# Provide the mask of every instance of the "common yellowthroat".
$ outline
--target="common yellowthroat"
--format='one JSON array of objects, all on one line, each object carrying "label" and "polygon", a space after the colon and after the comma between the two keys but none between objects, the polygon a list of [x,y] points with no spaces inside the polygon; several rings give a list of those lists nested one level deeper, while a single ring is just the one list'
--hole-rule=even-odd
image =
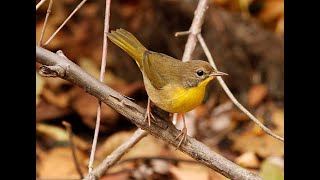
[{"label": "common yellowthroat", "polygon": [[[150,127],[150,116],[154,118],[151,112],[150,103],[152,102],[159,107],[164,110],[171,113],[185,113],[195,108],[202,103],[205,93],[206,85],[217,76],[227,75],[226,73],[220,72],[213,69],[211,65],[207,62],[199,60],[192,60],[187,62],[183,62],[179,60],[164,54],[150,51],[143,46],[131,33],[123,29],[118,29],[107,34],[108,38],[127,53],[134,59],[142,73],[144,83],[148,96],[149,96],[147,110],[145,119],[148,119],[149,125]],[[186,139],[187,130],[184,118],[183,119],[184,126],[181,132],[176,138],[177,140],[182,134],[182,138],[179,143],[178,148]]]}]

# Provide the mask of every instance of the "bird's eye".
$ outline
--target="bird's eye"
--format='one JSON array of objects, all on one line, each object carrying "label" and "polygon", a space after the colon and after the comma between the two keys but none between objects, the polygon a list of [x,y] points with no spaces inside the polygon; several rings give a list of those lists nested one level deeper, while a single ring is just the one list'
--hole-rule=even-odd
[{"label": "bird's eye", "polygon": [[199,76],[203,76],[204,75],[204,71],[203,70],[199,70],[195,73]]}]

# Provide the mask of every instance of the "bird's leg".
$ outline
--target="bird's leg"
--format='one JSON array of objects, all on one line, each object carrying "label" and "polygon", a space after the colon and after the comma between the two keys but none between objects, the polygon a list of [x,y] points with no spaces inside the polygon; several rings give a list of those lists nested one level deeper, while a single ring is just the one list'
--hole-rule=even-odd
[{"label": "bird's leg", "polygon": [[182,114],[183,120],[183,128],[179,134],[175,139],[176,141],[182,134],[182,137],[176,149],[178,149],[182,143],[186,141],[187,135],[187,130],[185,121],[184,114]]},{"label": "bird's leg", "polygon": [[151,101],[149,97],[148,99],[147,110],[145,116],[145,120],[149,119],[148,120],[149,127],[150,125],[151,127],[151,118],[150,120],[151,116],[154,120],[155,119],[151,111]]}]

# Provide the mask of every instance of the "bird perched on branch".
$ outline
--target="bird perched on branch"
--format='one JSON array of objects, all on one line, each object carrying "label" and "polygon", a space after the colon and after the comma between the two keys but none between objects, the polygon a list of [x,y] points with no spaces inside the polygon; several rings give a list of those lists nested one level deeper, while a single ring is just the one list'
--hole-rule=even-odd
[{"label": "bird perched on branch", "polygon": [[[206,85],[217,76],[227,75],[228,74],[216,70],[207,62],[199,60],[192,60],[187,62],[183,62],[179,60],[164,54],[150,51],[143,46],[131,33],[123,29],[118,29],[107,34],[108,38],[127,53],[134,59],[142,73],[145,87],[149,97],[145,118],[148,122],[150,127],[151,118],[155,119],[151,112],[151,101],[160,108],[171,113],[185,113],[197,107],[202,103],[205,93]],[[182,136],[177,148],[186,140],[187,132],[184,116],[182,116],[184,126],[180,134],[175,138],[177,139]]]}]

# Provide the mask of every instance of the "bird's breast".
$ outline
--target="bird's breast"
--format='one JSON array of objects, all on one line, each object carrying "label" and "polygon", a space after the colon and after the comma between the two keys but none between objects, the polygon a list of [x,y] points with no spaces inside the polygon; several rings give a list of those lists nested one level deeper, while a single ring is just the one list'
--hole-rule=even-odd
[{"label": "bird's breast", "polygon": [[169,84],[160,89],[157,89],[153,87],[149,80],[150,79],[144,78],[144,82],[147,93],[152,102],[159,107],[164,110],[168,112],[175,113],[182,113],[190,111],[198,106],[202,103],[205,93],[207,83],[213,79],[209,78],[199,84],[198,86],[194,87],[187,88],[187,89],[178,85],[173,84]]},{"label": "bird's breast", "polygon": [[175,113],[182,113],[190,111],[195,108],[201,104],[205,94],[205,87],[194,87],[187,89],[180,87],[172,85],[168,85],[159,90],[154,88],[149,84],[145,86],[149,97],[153,103],[162,109],[168,112]]}]

